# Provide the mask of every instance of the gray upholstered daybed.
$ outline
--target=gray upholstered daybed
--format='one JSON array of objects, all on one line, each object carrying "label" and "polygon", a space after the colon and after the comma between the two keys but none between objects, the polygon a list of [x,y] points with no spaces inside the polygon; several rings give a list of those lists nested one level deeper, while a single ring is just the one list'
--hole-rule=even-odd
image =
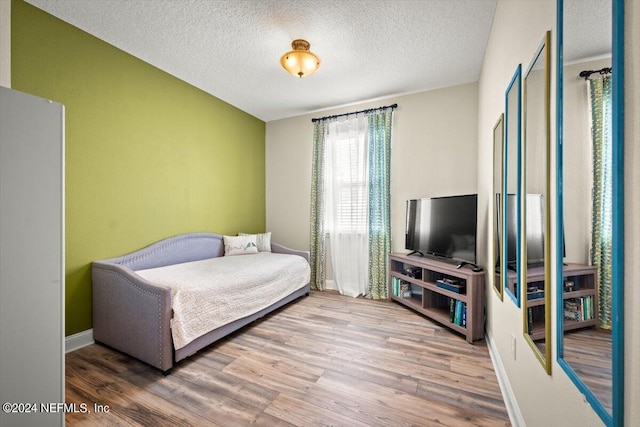
[{"label": "gray upholstered daybed", "polygon": [[94,262],[92,266],[93,294],[93,332],[95,340],[144,361],[166,373],[174,364],[223,337],[309,292],[309,252],[290,249],[275,243],[267,243],[267,249],[255,255],[226,256],[223,235],[209,233],[193,233],[168,238],[125,256]]}]

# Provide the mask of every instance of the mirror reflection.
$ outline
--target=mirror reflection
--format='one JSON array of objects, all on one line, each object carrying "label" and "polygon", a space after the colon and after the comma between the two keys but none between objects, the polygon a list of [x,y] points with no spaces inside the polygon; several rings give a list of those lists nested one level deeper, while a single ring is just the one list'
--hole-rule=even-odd
[{"label": "mirror reflection", "polygon": [[499,248],[502,247],[502,226],[500,220],[501,201],[503,168],[503,155],[504,127],[504,114],[501,114],[493,130],[494,158],[494,172],[493,193],[495,194],[494,221],[493,221],[496,232],[494,232],[495,239],[493,248],[493,260],[495,267],[494,281],[493,282],[494,289],[500,300],[503,300],[503,291],[502,282],[500,279],[500,273],[503,268],[500,261]]},{"label": "mirror reflection", "polygon": [[504,291],[519,308],[520,304],[520,291],[518,285],[519,265],[518,261],[520,250],[517,244],[520,220],[517,213],[521,211],[516,195],[520,182],[521,104],[521,65],[518,65],[505,94],[505,134],[503,156],[504,172],[503,177],[502,192],[504,201],[500,211],[502,215],[500,220],[502,225],[503,245],[501,249],[501,257],[503,264],[501,278]]},{"label": "mirror reflection", "polygon": [[525,74],[524,87],[524,125],[523,152],[523,196],[521,197],[523,221],[522,228],[523,247],[521,265],[524,286],[523,295],[524,331],[525,335],[548,374],[551,370],[551,302],[550,271],[549,218],[549,191],[550,179],[549,175],[550,127],[549,121],[550,113],[550,32],[547,32],[535,53]]},{"label": "mirror reflection", "polygon": [[563,104],[564,238],[563,301],[564,359],[596,397],[608,414],[612,415],[612,352],[611,291],[612,194],[611,190],[612,178],[611,162],[612,132],[611,84],[615,76],[611,71],[611,2],[565,0],[563,7],[564,25]]}]

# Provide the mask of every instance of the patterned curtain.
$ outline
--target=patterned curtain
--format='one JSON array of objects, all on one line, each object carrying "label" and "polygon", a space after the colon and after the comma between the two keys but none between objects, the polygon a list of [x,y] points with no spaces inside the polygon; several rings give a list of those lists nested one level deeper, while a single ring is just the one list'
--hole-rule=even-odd
[{"label": "patterned curtain", "polygon": [[[393,107],[367,110],[368,178],[369,182],[367,216],[369,235],[368,249],[369,259],[367,271],[368,284],[365,296],[371,299],[386,299],[388,295],[387,287],[388,273],[388,256],[391,244],[390,215],[390,163]],[[330,120],[319,120],[314,122],[314,136],[313,140],[310,233],[311,277],[311,288],[324,291],[326,285],[327,187],[327,178],[326,151]]]},{"label": "patterned curtain", "polygon": [[312,165],[311,202],[310,229],[310,241],[311,289],[325,290],[326,270],[326,250],[325,215],[325,194],[324,181],[325,159],[325,136],[327,129],[327,122],[323,121],[315,121],[314,126]]},{"label": "patterned curtain", "polygon": [[369,203],[368,210],[369,232],[369,264],[368,268],[369,286],[366,297],[374,299],[386,299],[388,295],[387,279],[388,257],[391,245],[390,214],[390,167],[392,122],[393,108],[370,113],[368,117],[369,127]]},{"label": "patterned curtain", "polygon": [[591,260],[592,264],[598,267],[599,299],[599,326],[604,329],[611,329],[612,292],[611,288],[612,280],[612,270],[611,266],[612,248],[612,147],[611,110],[612,94],[611,75],[600,78],[595,78],[588,81],[590,102],[593,152],[593,189]]}]

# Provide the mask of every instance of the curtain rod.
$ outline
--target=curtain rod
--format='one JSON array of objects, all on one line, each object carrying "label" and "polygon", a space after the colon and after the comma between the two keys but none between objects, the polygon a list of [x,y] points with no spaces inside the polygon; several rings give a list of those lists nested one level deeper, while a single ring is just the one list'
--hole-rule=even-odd
[{"label": "curtain rod", "polygon": [[385,106],[374,108],[367,109],[359,111],[352,112],[334,115],[327,116],[319,118],[314,118],[310,121],[314,122],[330,119],[356,114],[363,113],[367,113],[375,111],[382,110],[390,108],[393,109],[397,108],[398,104],[392,104],[394,105]]},{"label": "curtain rod", "polygon": [[590,75],[598,73],[603,75],[612,73],[612,68],[610,67],[606,67],[599,70],[594,70],[596,71],[590,70],[586,70],[582,71],[579,73],[579,77],[583,77],[585,80],[589,78]]}]

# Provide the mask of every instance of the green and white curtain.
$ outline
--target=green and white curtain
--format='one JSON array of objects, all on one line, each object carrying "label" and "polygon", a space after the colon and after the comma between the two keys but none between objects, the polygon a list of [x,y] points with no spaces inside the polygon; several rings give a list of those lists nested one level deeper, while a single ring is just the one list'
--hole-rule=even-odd
[{"label": "green and white curtain", "polygon": [[310,236],[311,286],[312,289],[321,290],[325,290],[326,274],[326,244],[325,221],[325,187],[324,183],[325,165],[325,137],[328,127],[327,121],[316,121],[314,125],[311,190]]},{"label": "green and white curtain", "polygon": [[369,115],[369,202],[368,217],[369,239],[369,264],[368,268],[369,284],[366,296],[373,299],[386,299],[388,295],[387,280],[388,255],[391,249],[390,206],[390,178],[392,118],[393,110],[388,110]]},{"label": "green and white curtain", "polygon": [[362,295],[374,299],[387,299],[387,266],[390,249],[390,162],[393,107],[368,111],[364,114],[350,115],[345,119],[329,118],[316,121],[314,125],[314,141],[312,165],[311,210],[311,287],[320,290],[325,289],[327,277],[327,248],[330,247],[333,277],[340,292],[346,295],[357,296]]},{"label": "green and white curtain", "polygon": [[588,80],[591,117],[593,168],[591,258],[592,264],[598,267],[599,298],[599,326],[604,329],[611,329],[612,312],[612,264],[612,180],[612,94],[611,75],[600,76]]}]

